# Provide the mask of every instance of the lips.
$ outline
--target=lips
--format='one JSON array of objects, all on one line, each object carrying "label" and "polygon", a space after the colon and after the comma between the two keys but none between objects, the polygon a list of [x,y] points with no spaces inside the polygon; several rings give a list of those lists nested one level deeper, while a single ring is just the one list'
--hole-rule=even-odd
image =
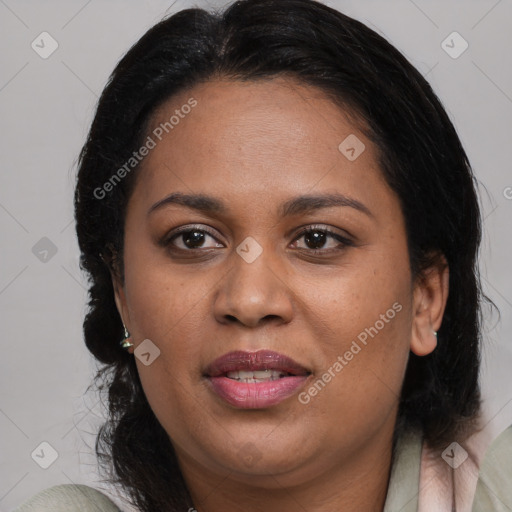
[{"label": "lips", "polygon": [[220,357],[211,363],[205,370],[205,375],[209,377],[216,377],[226,375],[230,372],[243,371],[256,371],[273,370],[293,376],[307,376],[310,372],[305,368],[287,356],[273,351],[265,350],[261,350],[256,352],[234,351],[228,353]]},{"label": "lips", "polygon": [[232,351],[222,356],[211,363],[205,370],[205,376],[209,388],[216,397],[221,399],[223,403],[239,409],[265,409],[278,404],[297,393],[299,389],[305,385],[311,374],[306,368],[287,356],[269,350],[261,350],[257,352]]}]

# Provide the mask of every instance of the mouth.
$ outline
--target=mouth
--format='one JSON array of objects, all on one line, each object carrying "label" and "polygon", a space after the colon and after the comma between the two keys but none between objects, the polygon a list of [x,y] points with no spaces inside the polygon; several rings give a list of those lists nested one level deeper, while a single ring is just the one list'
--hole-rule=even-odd
[{"label": "mouth", "polygon": [[296,393],[312,373],[306,368],[287,356],[268,350],[262,350],[255,352],[235,351],[227,353],[214,361],[205,369],[204,376],[210,384],[210,389],[225,402],[237,408],[250,409],[262,409],[276,404]]},{"label": "mouth", "polygon": [[214,377],[225,376],[232,379],[240,381],[269,381],[291,376],[305,376],[311,373],[310,371],[289,357],[273,351],[267,350],[261,350],[256,352],[234,351],[228,353],[220,357],[214,361],[205,369],[205,377]]},{"label": "mouth", "polygon": [[239,382],[252,383],[265,382],[274,381],[285,377],[289,377],[294,375],[290,373],[272,369],[261,369],[263,370],[243,371],[245,370],[232,371],[225,373],[226,377],[235,380]]}]

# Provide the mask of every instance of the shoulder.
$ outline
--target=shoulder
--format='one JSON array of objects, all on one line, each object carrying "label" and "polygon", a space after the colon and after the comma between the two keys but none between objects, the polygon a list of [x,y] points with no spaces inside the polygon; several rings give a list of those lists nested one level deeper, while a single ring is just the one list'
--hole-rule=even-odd
[{"label": "shoulder", "polygon": [[473,511],[478,512],[486,510],[501,511],[508,511],[512,510],[512,424],[494,440],[486,452],[481,464],[475,497]]},{"label": "shoulder", "polygon": [[100,510],[104,512],[120,512],[117,506],[103,493],[89,486],[80,484],[61,484],[43,490],[33,496],[18,507],[12,512],[79,512],[96,512]]}]

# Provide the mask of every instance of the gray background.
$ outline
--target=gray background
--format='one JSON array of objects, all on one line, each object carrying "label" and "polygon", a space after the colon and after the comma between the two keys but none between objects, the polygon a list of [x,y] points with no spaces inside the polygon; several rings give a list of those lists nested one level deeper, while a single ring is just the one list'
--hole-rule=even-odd
[{"label": "gray background", "polygon": [[[0,408],[0,510],[10,510],[40,489],[56,484],[75,482],[106,488],[97,482],[93,441],[102,417],[98,396],[85,392],[96,366],[82,342],[81,328],[86,298],[85,281],[79,270],[72,211],[72,199],[76,159],[91,121],[97,99],[119,57],[152,25],[166,13],[192,6],[222,6],[226,2],[154,1],[28,1],[0,0],[0,118],[1,122],[0,221],[2,242],[0,276],[0,293],[2,358]],[[439,95],[457,129],[480,183],[485,222],[481,264],[484,288],[501,310],[501,318],[487,315],[482,380],[489,431],[495,436],[512,422],[512,347],[510,337],[512,326],[512,276],[510,272],[512,193],[512,147],[511,0],[428,1],[424,0],[354,1],[333,0],[324,2],[365,23],[394,43],[426,77]],[[45,30],[58,42],[58,48],[48,59],[42,59],[30,45]],[[447,54],[440,44],[455,30],[468,42],[469,48],[456,59]],[[51,451],[40,443],[48,442],[59,455],[46,470],[36,463],[50,462]],[[447,39],[455,52],[461,41]]]}]

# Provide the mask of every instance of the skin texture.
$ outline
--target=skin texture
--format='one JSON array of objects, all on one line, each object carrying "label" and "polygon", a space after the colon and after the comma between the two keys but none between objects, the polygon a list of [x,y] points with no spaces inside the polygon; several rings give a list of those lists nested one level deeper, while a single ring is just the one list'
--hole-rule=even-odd
[{"label": "skin texture", "polygon": [[[437,346],[433,331],[440,327],[448,291],[448,269],[434,266],[421,280],[411,277],[404,220],[397,197],[387,185],[378,166],[376,148],[348,117],[318,90],[284,78],[253,82],[218,80],[200,84],[169,99],[153,116],[151,130],[167,119],[192,97],[198,102],[145,158],[126,212],[123,281],[113,274],[117,307],[135,345],[149,338],[162,352],[148,367],[137,359],[137,366],[148,401],[172,442],[198,512],[236,510],[273,512],[301,508],[313,512],[383,510],[391,464],[391,444],[401,386],[410,350],[419,355],[429,354]],[[255,351],[268,348],[289,356],[312,372],[306,386],[276,406],[255,410],[241,410],[228,405],[212,392],[203,371],[211,361],[231,350]],[[374,324],[397,302],[402,309],[355,355],[307,405],[300,402],[297,397],[343,356],[360,333]],[[277,212],[282,203],[299,195],[339,193],[365,204],[370,215],[349,206],[336,206],[282,218]],[[213,195],[226,203],[226,213],[204,213],[173,203],[147,214],[152,205],[173,192]],[[366,145],[358,159],[350,162],[338,149],[339,144],[352,133]],[[351,241],[346,245],[327,235],[323,244],[300,234],[301,228],[314,225],[319,230],[329,228]],[[187,237],[179,236],[166,246],[158,243],[184,225],[212,232],[186,245]],[[263,252],[249,264],[235,250],[248,237],[254,238]]]}]

